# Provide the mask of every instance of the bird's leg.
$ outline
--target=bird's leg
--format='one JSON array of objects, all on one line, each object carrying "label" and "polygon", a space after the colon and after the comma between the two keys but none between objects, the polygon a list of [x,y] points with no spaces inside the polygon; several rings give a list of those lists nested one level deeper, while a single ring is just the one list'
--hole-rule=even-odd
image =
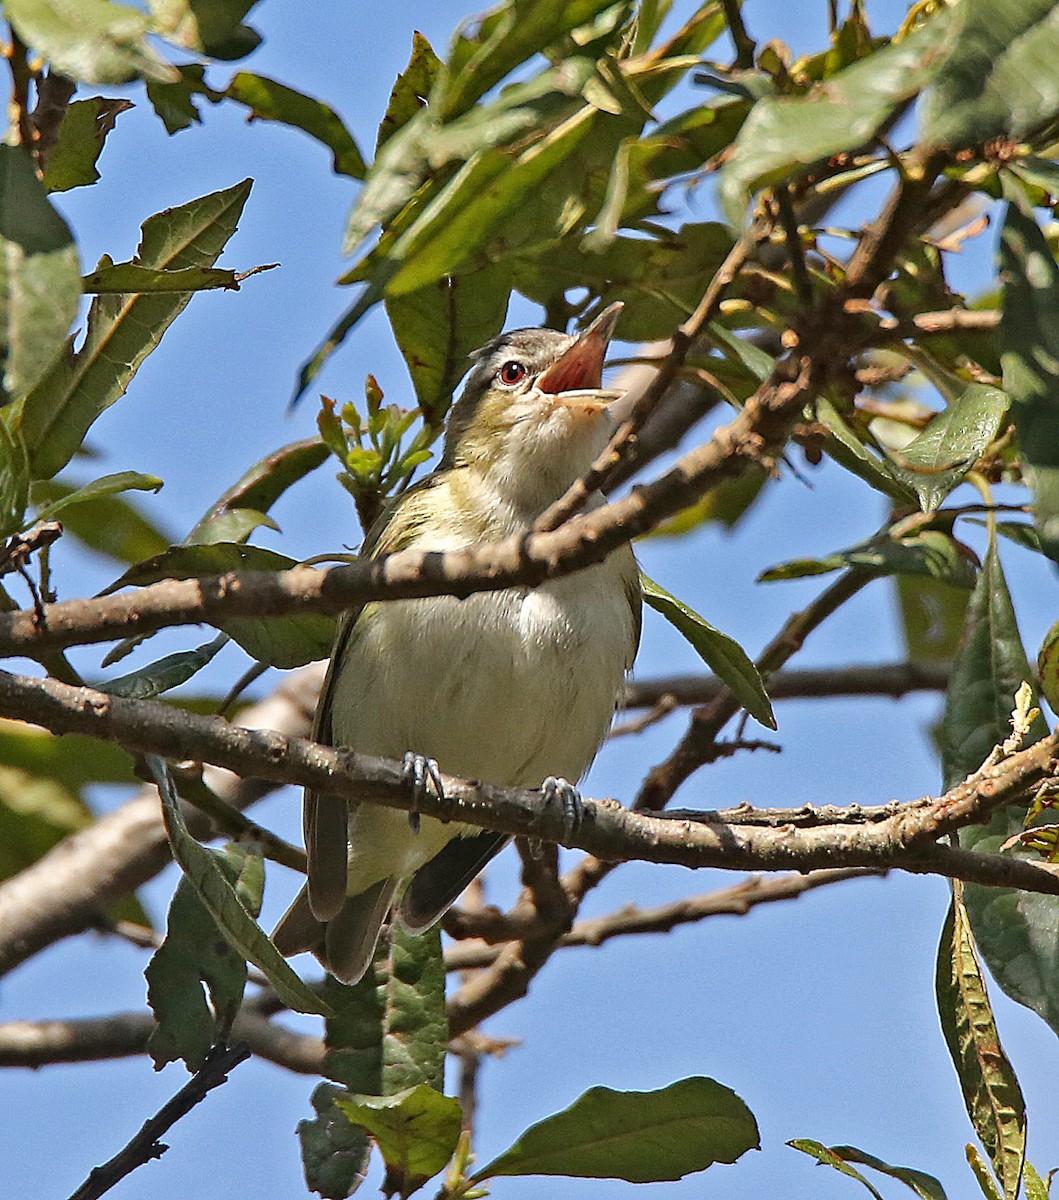
[{"label": "bird's leg", "polygon": [[561,777],[549,776],[543,782],[541,790],[545,800],[553,803],[557,802],[562,805],[563,819],[563,831],[562,844],[567,845],[580,826],[584,810],[580,794],[577,788]]},{"label": "bird's leg", "polygon": [[408,815],[409,825],[414,834],[420,831],[420,815],[418,809],[420,803],[427,795],[428,785],[432,784],[438,800],[445,800],[445,795],[437,761],[410,751],[403,756],[403,774],[412,792],[413,806]]}]

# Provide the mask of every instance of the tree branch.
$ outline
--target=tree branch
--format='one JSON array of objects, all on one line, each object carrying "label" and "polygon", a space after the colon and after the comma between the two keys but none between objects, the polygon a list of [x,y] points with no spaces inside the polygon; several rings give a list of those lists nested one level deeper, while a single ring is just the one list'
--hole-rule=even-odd
[{"label": "tree branch", "polygon": [[93,1169],[81,1187],[71,1196],[69,1200],[97,1200],[132,1171],[164,1153],[169,1148],[158,1140],[182,1117],[205,1098],[209,1091],[226,1082],[228,1073],[249,1056],[249,1050],[243,1046],[214,1047],[198,1072],[148,1121],[120,1152],[101,1166]]}]

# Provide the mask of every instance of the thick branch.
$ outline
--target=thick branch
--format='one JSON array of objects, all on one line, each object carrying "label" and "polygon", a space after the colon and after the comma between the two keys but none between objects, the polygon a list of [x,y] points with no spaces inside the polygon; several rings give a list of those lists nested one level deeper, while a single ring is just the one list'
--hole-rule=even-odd
[{"label": "thick branch", "polygon": [[[1059,877],[1044,864],[984,855],[955,856],[932,844],[943,834],[985,818],[992,808],[1024,799],[1052,771],[1057,735],[976,774],[935,801],[917,801],[885,809],[878,820],[865,821],[862,808],[835,812],[832,823],[799,826],[795,812],[787,824],[758,826],[725,821],[722,814],[682,813],[659,817],[633,812],[611,802],[585,802],[585,818],[571,843],[606,861],[638,860],[751,871],[806,870],[828,867],[901,867],[1059,895]],[[0,672],[0,715],[29,720],[57,733],[77,732],[114,741],[140,752],[211,763],[248,777],[307,786],[323,792],[406,811],[413,806],[401,764],[328,747],[268,730],[252,730],[174,709],[158,702],[121,699],[88,689]],[[9,969],[49,942],[92,923],[85,893],[61,862],[64,856],[59,848],[46,857],[51,880],[34,868],[0,888],[0,968]],[[445,778],[446,799],[428,797],[417,801],[422,814],[558,843],[563,837],[562,806],[546,804],[540,793]],[[78,894],[77,911],[58,920],[54,903],[42,921],[36,918],[35,889],[53,893],[57,885]],[[91,838],[95,825],[68,842]]]}]

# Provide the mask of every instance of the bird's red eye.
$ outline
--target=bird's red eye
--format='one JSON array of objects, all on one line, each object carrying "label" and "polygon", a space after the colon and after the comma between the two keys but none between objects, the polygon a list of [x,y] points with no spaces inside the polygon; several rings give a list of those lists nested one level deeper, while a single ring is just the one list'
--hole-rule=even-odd
[{"label": "bird's red eye", "polygon": [[517,385],[527,374],[527,369],[524,364],[516,360],[511,360],[504,363],[500,369],[499,374],[499,378],[502,383],[509,386]]}]

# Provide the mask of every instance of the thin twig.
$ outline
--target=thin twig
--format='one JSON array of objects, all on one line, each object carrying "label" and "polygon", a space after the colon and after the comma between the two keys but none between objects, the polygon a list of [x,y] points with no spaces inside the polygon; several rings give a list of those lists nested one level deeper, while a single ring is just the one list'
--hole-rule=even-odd
[{"label": "thin twig", "polygon": [[83,1184],[71,1195],[70,1200],[97,1200],[135,1169],[162,1155],[169,1148],[159,1140],[173,1125],[204,1099],[209,1092],[227,1081],[228,1073],[248,1057],[250,1052],[244,1045],[213,1047],[201,1068],[154,1116],[149,1119],[119,1153],[102,1165],[93,1169]]}]

